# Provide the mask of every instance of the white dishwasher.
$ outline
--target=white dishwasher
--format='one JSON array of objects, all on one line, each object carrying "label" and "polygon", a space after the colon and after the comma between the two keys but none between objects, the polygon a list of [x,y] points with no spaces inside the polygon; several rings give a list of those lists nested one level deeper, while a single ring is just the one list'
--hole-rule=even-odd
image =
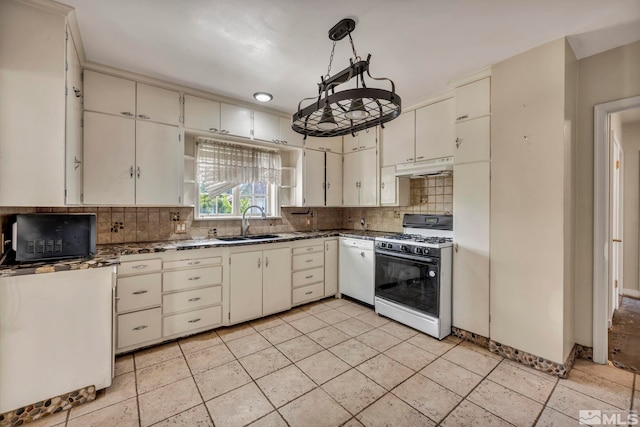
[{"label": "white dishwasher", "polygon": [[339,256],[340,260],[339,269],[339,281],[340,293],[373,306],[374,302],[375,276],[374,241],[354,238],[341,237]]}]

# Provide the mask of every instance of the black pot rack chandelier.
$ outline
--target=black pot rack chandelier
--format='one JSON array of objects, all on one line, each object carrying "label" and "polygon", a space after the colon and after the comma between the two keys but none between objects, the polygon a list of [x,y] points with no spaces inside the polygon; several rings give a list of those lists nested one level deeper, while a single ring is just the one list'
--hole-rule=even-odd
[{"label": "black pot rack chandelier", "polygon": [[[303,98],[298,105],[297,111],[292,117],[292,130],[305,136],[320,137],[334,137],[350,134],[379,125],[384,128],[383,124],[397,117],[401,112],[401,97],[395,93],[395,83],[389,78],[373,78],[369,72],[371,54],[364,61],[357,55],[351,32],[356,28],[354,19],[345,18],[328,31],[329,37],[333,42],[327,73],[318,84],[318,97]],[[350,66],[332,76],[330,75],[336,43],[348,35],[354,57],[350,59]],[[391,87],[391,91],[383,89],[367,87],[365,80],[365,72],[369,79],[377,81],[388,81]],[[355,77],[356,88],[336,91],[338,86],[349,81]],[[303,107],[303,103],[310,100],[315,100],[311,104]]]}]

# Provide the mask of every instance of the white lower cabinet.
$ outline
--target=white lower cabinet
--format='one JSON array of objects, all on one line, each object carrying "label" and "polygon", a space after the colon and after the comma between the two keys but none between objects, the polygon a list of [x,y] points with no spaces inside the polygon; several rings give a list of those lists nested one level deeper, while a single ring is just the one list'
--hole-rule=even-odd
[{"label": "white lower cabinet", "polygon": [[139,346],[143,346],[146,343],[160,338],[162,334],[161,331],[161,308],[146,310],[120,315],[118,316],[117,327],[117,349]]},{"label": "white lower cabinet", "polygon": [[293,305],[297,305],[321,298],[325,296],[324,285],[325,287],[325,262],[324,255],[325,249],[323,240],[314,239],[301,242],[294,248],[293,253],[292,289],[292,301]]},{"label": "white lower cabinet", "polygon": [[237,323],[280,311],[286,310],[291,307],[291,256],[289,247],[239,253],[233,253],[229,256],[231,261],[230,274],[230,323]]},{"label": "white lower cabinet", "polygon": [[338,254],[339,247],[338,238],[332,239],[325,239],[324,244],[325,248],[324,255],[324,296],[336,295],[338,292],[338,268],[339,252]]},{"label": "white lower cabinet", "polygon": [[199,329],[205,327],[213,327],[221,323],[222,313],[222,306],[217,306],[170,316],[165,316],[163,319],[163,332],[165,336],[172,336],[178,334],[189,332],[195,329]]}]

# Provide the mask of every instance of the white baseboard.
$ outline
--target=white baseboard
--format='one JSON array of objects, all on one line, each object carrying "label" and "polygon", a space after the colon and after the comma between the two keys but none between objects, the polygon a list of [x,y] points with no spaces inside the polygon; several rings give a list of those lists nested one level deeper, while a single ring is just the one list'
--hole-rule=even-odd
[{"label": "white baseboard", "polygon": [[623,295],[632,297],[640,299],[640,291],[629,289],[623,289]]}]

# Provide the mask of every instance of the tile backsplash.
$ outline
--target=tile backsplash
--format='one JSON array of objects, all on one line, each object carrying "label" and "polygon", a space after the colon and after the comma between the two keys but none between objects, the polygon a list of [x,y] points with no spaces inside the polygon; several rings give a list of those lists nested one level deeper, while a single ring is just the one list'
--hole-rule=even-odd
[{"label": "tile backsplash", "polygon": [[[97,240],[98,244],[175,240],[221,236],[238,235],[241,231],[241,223],[240,219],[226,220],[194,220],[194,209],[189,207],[83,207],[0,207],[0,226],[3,231],[7,232],[10,215],[20,213],[97,213]],[[250,219],[250,234],[337,229],[362,229],[360,219],[365,218],[366,228],[372,230],[398,232],[402,230],[402,216],[406,213],[416,213],[449,214],[453,212],[453,177],[425,177],[411,180],[411,205],[407,207],[353,208],[282,208],[282,218],[261,220],[257,215]],[[175,224],[183,221],[187,223],[186,234],[175,234]]]}]

